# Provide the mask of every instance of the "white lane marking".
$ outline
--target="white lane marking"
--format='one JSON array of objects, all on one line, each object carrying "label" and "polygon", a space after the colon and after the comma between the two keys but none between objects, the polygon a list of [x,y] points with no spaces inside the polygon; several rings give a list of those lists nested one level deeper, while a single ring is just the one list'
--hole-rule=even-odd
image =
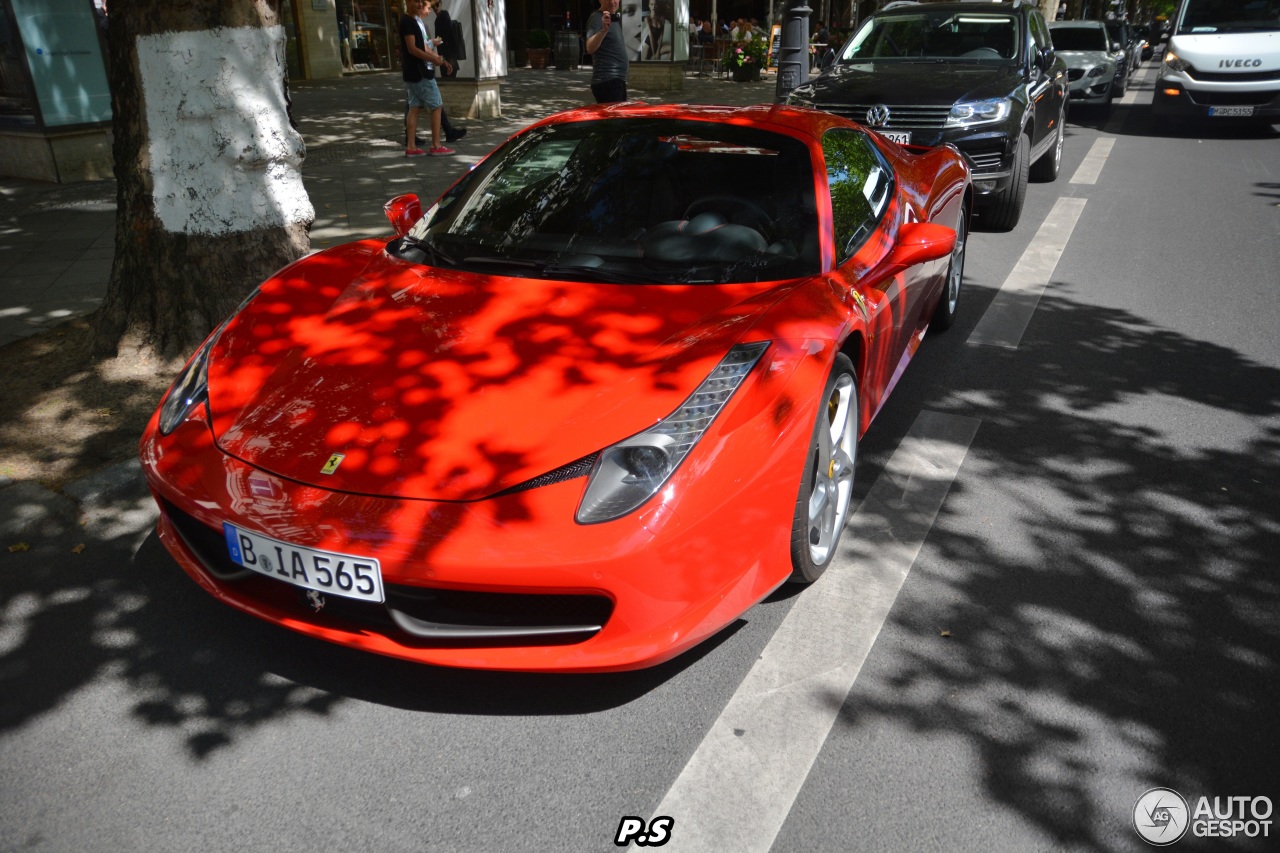
[{"label": "white lane marking", "polygon": [[994,346],[1016,349],[1022,337],[1086,203],[1083,198],[1061,197],[1056,203],[967,340],[969,344]]},{"label": "white lane marking", "polygon": [[1096,184],[1102,170],[1115,143],[1115,137],[1103,137],[1095,140],[1086,156],[1069,181],[1073,184]]},{"label": "white lane marking", "polygon": [[923,411],[848,524],[839,555],[823,577],[801,595],[654,813],[675,818],[666,851],[769,851],[881,629],[981,423],[974,418]]}]

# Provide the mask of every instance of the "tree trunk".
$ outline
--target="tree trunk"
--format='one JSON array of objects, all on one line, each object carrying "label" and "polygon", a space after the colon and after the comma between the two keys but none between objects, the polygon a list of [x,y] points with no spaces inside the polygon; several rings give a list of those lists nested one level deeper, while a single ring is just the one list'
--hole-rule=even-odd
[{"label": "tree trunk", "polygon": [[300,167],[305,147],[289,116],[283,30],[274,3],[263,0],[111,0],[108,35],[110,56],[117,205],[115,257],[105,301],[94,317],[94,354],[112,356],[123,350],[146,349],[166,358],[190,352],[264,278],[307,252],[314,211],[302,185]]}]

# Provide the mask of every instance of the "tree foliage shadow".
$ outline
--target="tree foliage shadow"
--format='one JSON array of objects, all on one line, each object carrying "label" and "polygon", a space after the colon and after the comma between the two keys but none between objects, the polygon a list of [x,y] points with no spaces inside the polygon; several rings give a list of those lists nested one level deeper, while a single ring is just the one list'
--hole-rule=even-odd
[{"label": "tree foliage shadow", "polygon": [[[907,638],[937,638],[939,626],[950,628],[950,640],[893,645],[880,666],[869,667],[841,710],[844,723],[855,728],[880,718],[922,733],[957,735],[979,755],[986,795],[1039,826],[1057,844],[1124,850],[1133,837],[1115,835],[1116,815],[1132,805],[1103,802],[1121,775],[1135,786],[1125,797],[1165,784],[1189,797],[1275,794],[1280,740],[1274,710],[1280,699],[1280,586],[1275,570],[1280,547],[1274,484],[1280,476],[1280,369],[1248,360],[1230,349],[1154,325],[1131,313],[1079,303],[1058,282],[1037,308],[1035,334],[1016,351],[934,352],[903,381],[966,389],[929,407],[984,419],[965,466],[982,496],[970,498],[960,480],[948,503],[998,500],[1017,520],[1014,543],[974,522],[982,508],[940,518],[913,575],[910,601],[899,600],[890,618]],[[972,370],[977,358],[995,360],[994,370]],[[1134,409],[1150,407],[1163,416],[1135,417]]]}]

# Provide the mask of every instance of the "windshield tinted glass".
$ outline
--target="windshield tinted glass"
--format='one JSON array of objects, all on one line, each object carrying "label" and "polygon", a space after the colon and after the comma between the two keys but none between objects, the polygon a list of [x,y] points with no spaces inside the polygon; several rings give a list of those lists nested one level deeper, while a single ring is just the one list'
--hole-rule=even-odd
[{"label": "windshield tinted glass", "polygon": [[1188,0],[1177,30],[1177,34],[1235,32],[1280,31],[1280,0]]},{"label": "windshield tinted glass", "polygon": [[1069,51],[1106,51],[1108,47],[1106,35],[1102,28],[1090,27],[1051,26],[1050,30],[1054,47],[1058,50]]},{"label": "windshield tinted glass", "polygon": [[455,186],[410,232],[407,247],[419,240],[424,262],[476,271],[526,276],[628,282],[734,282],[773,280],[817,273],[819,263],[813,175],[807,146],[792,137],[728,124],[656,119],[613,119],[551,125],[515,138]]},{"label": "windshield tinted glass", "polygon": [[887,59],[937,59],[1006,60],[1016,58],[1019,47],[1017,19],[1008,15],[973,12],[957,13],[920,8],[907,12],[878,15],[867,21],[846,47],[841,57],[841,62],[856,62]]}]

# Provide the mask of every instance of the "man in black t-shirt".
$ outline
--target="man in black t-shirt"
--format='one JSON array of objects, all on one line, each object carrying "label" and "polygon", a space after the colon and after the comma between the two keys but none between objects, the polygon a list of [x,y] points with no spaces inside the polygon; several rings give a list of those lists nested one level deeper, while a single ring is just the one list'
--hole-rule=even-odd
[{"label": "man in black t-shirt", "polygon": [[617,17],[620,0],[600,0],[600,9],[592,14],[587,22],[585,51],[593,56],[593,71],[591,89],[597,103],[608,103],[627,101],[627,79],[629,63],[624,44],[621,24]]},{"label": "man in black t-shirt", "polygon": [[[405,6],[407,14],[401,16],[399,26],[402,66],[402,78],[406,84],[408,109],[406,120],[406,157],[428,154],[436,156],[449,155],[456,152],[440,144],[442,101],[434,78],[436,65],[447,65],[443,57],[435,51],[435,44],[428,42],[424,25],[420,19],[424,0],[406,0]],[[423,107],[430,111],[432,144],[429,151],[420,150],[415,144],[418,114]]]}]

